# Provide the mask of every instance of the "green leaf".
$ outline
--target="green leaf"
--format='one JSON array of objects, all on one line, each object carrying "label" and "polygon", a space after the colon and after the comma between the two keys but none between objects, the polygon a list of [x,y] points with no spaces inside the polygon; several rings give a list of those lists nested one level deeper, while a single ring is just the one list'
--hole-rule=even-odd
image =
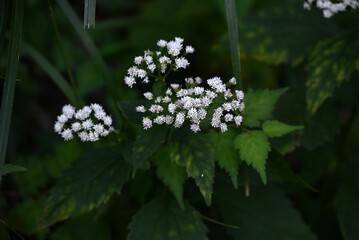
[{"label": "green leaf", "polygon": [[[196,184],[199,188],[201,193],[204,198],[207,205],[211,205],[212,191],[213,193],[212,187],[214,180],[214,171],[215,167],[214,160],[214,154],[213,147],[211,143],[205,135],[189,133],[186,138],[182,139],[178,144],[178,153],[172,157],[178,164],[186,167],[187,175],[195,180]],[[175,134],[172,138],[176,138]]]},{"label": "green leaf", "polygon": [[246,240],[250,239],[263,240],[314,240],[315,238],[306,224],[302,220],[300,215],[293,207],[291,203],[285,196],[283,192],[274,187],[267,186],[263,187],[251,187],[251,194],[248,198],[242,193],[229,188],[225,188],[218,189],[219,207],[225,222],[233,224],[240,227],[240,231],[228,228],[228,231],[234,240]]},{"label": "green leaf", "polygon": [[27,171],[27,169],[23,167],[15,165],[9,164],[5,164],[1,170],[0,168],[0,176],[4,176],[10,173],[18,172]]},{"label": "green leaf", "polygon": [[169,188],[173,193],[182,209],[184,209],[183,195],[183,185],[186,180],[186,172],[184,168],[179,166],[172,157],[176,154],[177,149],[171,149],[169,146],[164,149],[160,149],[154,157],[154,161],[157,166],[157,172],[156,170],[157,175]]},{"label": "green leaf", "polygon": [[242,55],[252,57],[257,60],[276,65],[287,63],[296,65],[303,61],[309,54],[314,45],[320,40],[331,35],[336,32],[338,28],[332,19],[323,18],[322,14],[317,11],[304,11],[301,1],[282,1],[282,3],[276,4],[268,4],[269,7],[254,13],[250,14],[240,20],[239,29],[240,29],[239,40],[241,47]]},{"label": "green leaf", "polygon": [[334,137],[340,130],[340,119],[337,108],[334,102],[329,101],[323,105],[319,109],[310,120],[303,134],[302,143],[307,149],[311,150],[334,138]]},{"label": "green leaf", "polygon": [[97,149],[90,151],[77,161],[72,168],[68,170],[52,190],[51,196],[48,200],[40,227],[46,227],[56,222],[88,212],[107,202],[114,192],[120,193],[122,186],[129,178],[129,164],[123,159],[121,151],[117,146],[111,148]]},{"label": "green leaf", "polygon": [[269,119],[273,110],[278,99],[288,88],[284,88],[282,89],[271,90],[265,89],[259,89],[255,91],[249,90],[244,99],[245,107],[243,114],[243,124],[248,127],[258,127],[261,125],[261,121]]},{"label": "green leaf", "polygon": [[318,43],[311,55],[308,67],[308,78],[306,83],[307,87],[307,111],[310,115],[314,114],[322,103],[333,94],[334,90],[338,87],[345,81],[349,80],[352,73],[355,67],[355,62],[359,62],[359,48],[356,44],[359,39],[359,33],[357,29],[356,30],[339,34]]},{"label": "green leaf", "polygon": [[338,192],[335,198],[334,204],[337,210],[337,216],[340,223],[341,231],[344,239],[348,240],[355,239],[359,239],[359,231],[358,227],[359,221],[359,215],[358,217],[359,207],[358,203],[359,201],[359,177],[358,173],[359,167],[356,165],[350,165],[350,168],[347,169],[345,178],[340,185]]},{"label": "green leaf", "polygon": [[147,161],[160,146],[163,142],[164,143],[167,131],[167,128],[162,126],[155,126],[148,130],[141,129],[138,134],[135,142],[133,148],[133,154],[131,160],[131,162],[134,167],[134,174],[137,169],[144,168],[148,168],[149,161]]},{"label": "green leaf", "polygon": [[185,204],[185,210],[181,210],[175,201],[164,198],[158,198],[144,206],[134,217],[129,227],[130,233],[127,239],[130,240],[142,240],[146,239],[157,240],[198,240],[207,239],[206,234],[206,228],[201,220],[200,215],[193,207],[188,204]]},{"label": "green leaf", "polygon": [[284,123],[280,122],[276,120],[269,120],[265,122],[262,127],[263,128],[263,132],[269,137],[280,137],[294,131],[299,130],[304,128],[304,126],[296,126],[288,125]]},{"label": "green leaf", "polygon": [[231,178],[233,184],[236,189],[238,188],[238,182],[237,178],[240,160],[238,153],[234,148],[234,140],[237,134],[233,131],[228,131],[224,133],[210,132],[209,137],[213,143],[215,155],[215,159],[221,168],[227,172]]},{"label": "green leaf", "polygon": [[241,159],[245,161],[247,164],[251,165],[255,168],[260,175],[262,180],[266,185],[266,175],[265,171],[266,167],[266,161],[268,154],[271,149],[268,140],[267,136],[261,131],[252,131],[250,132],[246,132],[239,134],[236,138],[234,142],[235,148],[239,150],[240,155]]}]

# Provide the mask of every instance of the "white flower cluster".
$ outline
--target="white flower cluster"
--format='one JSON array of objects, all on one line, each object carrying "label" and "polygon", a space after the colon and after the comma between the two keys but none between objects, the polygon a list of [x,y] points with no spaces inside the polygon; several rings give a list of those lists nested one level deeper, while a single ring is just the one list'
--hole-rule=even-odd
[{"label": "white flower cluster", "polygon": [[143,56],[138,56],[134,58],[135,65],[129,68],[127,72],[127,76],[124,77],[125,84],[132,88],[133,85],[137,83],[136,81],[139,80],[145,83],[149,83],[149,77],[156,77],[163,76],[167,74],[173,70],[184,69],[189,66],[189,61],[184,56],[195,51],[192,46],[183,46],[183,39],[177,37],[171,41],[160,40],[156,43],[160,50],[155,52],[148,51],[150,50],[145,51]]},{"label": "white flower cluster", "polygon": [[86,142],[91,141],[91,142],[99,140],[99,138],[107,136],[110,132],[114,130],[112,126],[112,118],[108,116],[101,105],[95,103],[88,106],[86,106],[81,109],[76,111],[74,107],[70,105],[65,105],[62,109],[62,114],[58,116],[54,126],[54,130],[66,141],[73,139],[76,133],[81,141]]},{"label": "white flower cluster", "polygon": [[345,0],[333,2],[329,0],[306,0],[303,5],[304,8],[310,10],[311,8],[311,4],[315,2],[318,9],[322,9],[324,17],[329,18],[335,14],[339,12],[345,11],[349,7],[353,9],[359,8],[359,1],[357,0]]},{"label": "white flower cluster", "polygon": [[227,132],[229,123],[240,127],[243,118],[240,114],[244,108],[244,104],[242,101],[244,97],[244,93],[239,90],[232,90],[228,87],[236,85],[236,80],[233,78],[225,85],[219,77],[215,77],[207,80],[209,89],[199,86],[203,81],[198,77],[194,79],[190,78],[185,79],[186,84],[186,88],[182,88],[179,84],[171,84],[164,95],[155,97],[153,93],[149,92],[144,94],[145,98],[151,101],[152,104],[147,108],[142,105],[136,108],[137,112],[149,113],[149,117],[144,117],[142,123],[144,129],[150,129],[154,124],[163,125],[161,124],[172,125],[177,128],[181,127],[188,119],[190,128],[195,133],[201,131],[200,124],[206,119],[207,115],[211,114],[211,119],[210,123],[212,127],[218,129],[222,132]]}]

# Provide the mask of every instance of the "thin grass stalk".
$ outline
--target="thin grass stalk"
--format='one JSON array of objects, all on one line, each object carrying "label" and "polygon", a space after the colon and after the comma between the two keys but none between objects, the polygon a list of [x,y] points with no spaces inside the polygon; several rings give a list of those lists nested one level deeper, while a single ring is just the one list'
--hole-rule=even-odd
[{"label": "thin grass stalk", "polygon": [[68,77],[70,81],[72,87],[76,102],[76,107],[81,107],[81,100],[79,95],[77,86],[74,78],[72,72],[68,59],[68,58],[64,49],[63,44],[62,38],[59,31],[56,19],[55,19],[53,10],[51,5],[50,0],[48,0],[47,3],[48,3],[49,13],[52,23],[55,33],[57,42],[59,46],[61,54],[65,64],[67,71]]},{"label": "thin grass stalk", "polygon": [[243,87],[241,74],[240,53],[239,43],[238,36],[238,25],[236,11],[235,0],[225,0],[226,10],[227,24],[229,37],[230,49],[232,65],[233,75],[236,78],[238,87],[241,89]]},{"label": "thin grass stalk", "polygon": [[90,36],[88,34],[82,27],[82,25],[79,19],[69,4],[66,0],[57,0],[58,4],[72,25],[80,39],[83,43],[85,47],[90,54],[96,66],[98,66],[103,75],[106,82],[106,86],[107,90],[111,97],[110,106],[116,120],[119,122],[121,118],[119,110],[116,105],[116,103],[118,92],[116,89],[115,85],[111,76],[102,57]]},{"label": "thin grass stalk", "polygon": [[96,4],[96,0],[85,0],[84,9],[84,28],[95,28],[95,22]]},{"label": "thin grass stalk", "polygon": [[72,104],[75,105],[77,101],[73,89],[70,85],[58,70],[39,52],[31,46],[25,43],[23,45],[23,53],[24,53],[32,57],[33,59],[38,65],[50,78]]},{"label": "thin grass stalk", "polygon": [[[13,13],[11,23],[11,31],[9,47],[8,52],[8,58],[6,75],[5,80],[1,105],[0,116],[0,169],[4,167],[7,146],[12,114],[13,104],[15,89],[19,56],[21,44],[21,39],[23,18],[24,4],[24,0],[13,0]],[[1,182],[1,175],[0,177],[0,184]]]}]

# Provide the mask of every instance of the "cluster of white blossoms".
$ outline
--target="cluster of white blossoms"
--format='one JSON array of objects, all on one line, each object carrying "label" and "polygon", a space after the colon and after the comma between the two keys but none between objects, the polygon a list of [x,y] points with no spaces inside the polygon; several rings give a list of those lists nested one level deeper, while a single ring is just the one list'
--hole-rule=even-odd
[{"label": "cluster of white blossoms", "polygon": [[154,124],[163,125],[161,124],[172,125],[177,128],[181,127],[187,120],[191,129],[194,133],[201,131],[201,124],[210,114],[210,124],[213,128],[218,129],[222,132],[228,131],[228,125],[240,126],[242,121],[241,113],[244,109],[244,104],[242,101],[244,97],[244,93],[239,90],[233,90],[228,87],[236,85],[236,80],[233,78],[225,85],[219,77],[215,77],[207,80],[209,89],[199,86],[203,81],[198,77],[194,79],[190,78],[185,79],[186,84],[186,88],[182,88],[179,84],[171,84],[163,96],[155,96],[150,92],[143,94],[147,100],[151,101],[151,105],[147,108],[143,105],[135,107],[137,112],[148,113],[148,116],[142,118],[143,129],[150,129]]},{"label": "cluster of white blossoms", "polygon": [[102,137],[108,136],[110,132],[114,130],[112,126],[112,118],[108,115],[106,113],[101,105],[95,103],[88,106],[86,106],[81,109],[76,111],[75,107],[69,105],[65,105],[62,109],[62,114],[58,116],[54,126],[54,130],[66,141],[73,139],[75,134],[78,136],[81,141],[86,142],[91,141],[91,142],[99,140],[101,136]]},{"label": "cluster of white blossoms", "polygon": [[189,66],[189,61],[185,56],[190,53],[193,53],[194,51],[193,47],[189,46],[183,46],[183,39],[177,37],[171,41],[160,40],[156,43],[160,50],[153,52],[148,50],[144,52],[144,56],[138,56],[134,58],[134,66],[130,67],[127,72],[127,76],[124,77],[125,84],[132,88],[133,85],[137,83],[136,81],[139,80],[145,83],[149,83],[150,76],[155,78],[166,75],[173,70],[184,69]]},{"label": "cluster of white blossoms", "polygon": [[324,17],[329,18],[335,14],[339,12],[341,12],[346,11],[348,7],[355,9],[359,8],[359,0],[345,0],[333,2],[330,0],[306,0],[303,5],[305,9],[311,10],[311,4],[315,2],[318,9],[322,9]]}]

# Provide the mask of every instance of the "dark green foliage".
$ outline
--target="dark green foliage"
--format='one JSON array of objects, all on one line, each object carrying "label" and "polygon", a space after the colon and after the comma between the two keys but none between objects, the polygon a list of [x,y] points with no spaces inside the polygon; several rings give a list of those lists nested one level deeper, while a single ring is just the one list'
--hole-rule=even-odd
[{"label": "dark green foliage", "polygon": [[52,191],[51,196],[48,200],[41,223],[41,227],[45,227],[54,223],[92,210],[107,202],[113,193],[120,194],[122,186],[128,179],[130,169],[128,164],[122,156],[121,149],[116,148],[106,148],[89,152],[76,162],[72,168],[68,171],[64,175]]},{"label": "dark green foliage", "polygon": [[167,197],[162,197],[152,201],[142,208],[134,217],[129,227],[130,229],[130,233],[127,239],[132,240],[152,239],[155,240],[203,240],[207,239],[205,226],[202,222],[199,214],[193,207],[188,204],[185,204],[185,209],[181,210],[175,201]]},{"label": "dark green foliage", "polygon": [[[8,63],[8,47],[21,39],[13,36],[14,32],[11,16],[17,1],[3,0],[0,4],[0,85],[6,91],[7,72],[12,72],[12,85],[16,85],[9,136],[1,129],[1,139],[8,139],[8,145],[0,144],[6,151],[5,165],[0,167],[2,178],[0,197],[0,239],[21,239],[15,232],[30,240],[190,239],[243,239],[344,240],[359,239],[358,224],[359,181],[358,177],[359,141],[359,80],[358,9],[342,12],[327,20],[313,4],[311,11],[302,8],[303,0],[138,0],[134,1],[120,0],[97,1],[96,29],[86,30],[82,28],[83,1],[52,1],[24,0],[23,46],[20,52],[18,70],[16,76],[17,46],[12,47],[11,67]],[[143,95],[147,91],[163,92],[167,88],[162,81],[146,84],[139,82],[130,89],[125,85],[124,78],[135,57],[143,54],[143,50],[154,49],[158,39],[171,40],[175,37],[184,38],[184,44],[195,47],[195,54],[187,56],[191,68],[171,72],[166,78],[169,83],[183,83],[183,78],[201,76],[205,87],[207,78],[218,76],[225,82],[234,76],[243,83],[244,98],[243,125],[228,124],[228,131],[223,133],[211,127],[211,114],[223,103],[218,99],[208,110],[200,132],[193,133],[185,123],[181,128],[157,126],[147,130],[142,130],[142,118],[147,114],[136,112],[135,107],[140,105],[149,106]],[[64,142],[53,131],[53,125],[64,104],[82,104],[100,103],[113,118],[115,131],[101,141],[88,143],[73,141]]]},{"label": "dark green foliage", "polygon": [[308,67],[307,94],[307,109],[309,114],[315,113],[319,107],[326,99],[332,95],[336,87],[338,87],[345,81],[349,80],[352,73],[359,61],[359,49],[356,42],[359,40],[359,32],[356,28],[354,31],[350,31],[346,33],[337,35],[319,42],[313,51],[310,56],[310,63]]},{"label": "dark green foliage", "polygon": [[219,190],[219,199],[221,202],[220,209],[226,222],[238,225],[241,229],[237,230],[228,229],[228,232],[232,235],[234,239],[264,239],[269,240],[288,239],[299,240],[306,239],[311,240],[315,238],[308,227],[303,221],[299,213],[295,210],[290,202],[279,189],[269,186],[257,187],[252,188],[250,197],[245,197],[242,193],[231,189]]}]

